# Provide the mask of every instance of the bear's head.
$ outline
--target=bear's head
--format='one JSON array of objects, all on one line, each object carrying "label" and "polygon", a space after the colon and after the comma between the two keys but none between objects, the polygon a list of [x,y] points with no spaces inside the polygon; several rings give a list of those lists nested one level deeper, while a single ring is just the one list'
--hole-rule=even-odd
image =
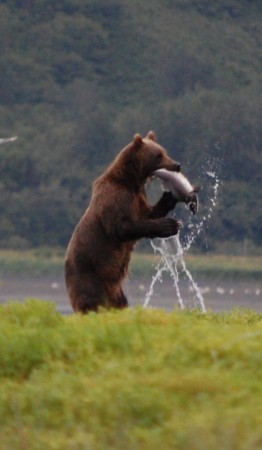
[{"label": "bear's head", "polygon": [[146,181],[146,179],[152,175],[154,171],[163,168],[172,171],[180,171],[180,164],[168,156],[167,151],[162,146],[158,144],[154,132],[150,131],[144,139],[139,133],[135,135],[132,142],[127,145],[119,154],[107,170],[107,174],[127,185],[138,187]]},{"label": "bear's head", "polygon": [[162,146],[157,143],[156,134],[151,130],[146,137],[142,139],[141,135],[137,134],[134,136],[133,143],[134,148],[137,154],[138,161],[140,164],[140,171],[142,178],[146,178],[152,175],[153,172],[161,168],[165,168],[167,170],[180,172],[180,163],[177,162],[170,158],[166,150]]}]

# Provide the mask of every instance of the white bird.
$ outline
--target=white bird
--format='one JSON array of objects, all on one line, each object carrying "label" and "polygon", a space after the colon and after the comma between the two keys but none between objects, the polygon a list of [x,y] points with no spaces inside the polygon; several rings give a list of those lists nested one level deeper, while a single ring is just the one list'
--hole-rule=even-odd
[{"label": "white bird", "polygon": [[15,141],[18,137],[16,136],[8,138],[0,138],[0,144],[2,144]]},{"label": "white bird", "polygon": [[216,291],[218,294],[223,295],[225,293],[225,289],[221,287],[217,287],[216,290]]}]

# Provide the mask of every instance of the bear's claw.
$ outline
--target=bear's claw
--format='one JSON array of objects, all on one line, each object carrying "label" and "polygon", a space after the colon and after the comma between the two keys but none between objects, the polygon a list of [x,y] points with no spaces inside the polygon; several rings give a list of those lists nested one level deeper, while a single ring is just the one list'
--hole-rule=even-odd
[{"label": "bear's claw", "polygon": [[159,219],[158,224],[159,222],[159,230],[158,237],[162,237],[163,238],[172,236],[177,234],[178,232],[182,227],[183,226],[182,221],[171,218],[162,218],[164,219]]}]

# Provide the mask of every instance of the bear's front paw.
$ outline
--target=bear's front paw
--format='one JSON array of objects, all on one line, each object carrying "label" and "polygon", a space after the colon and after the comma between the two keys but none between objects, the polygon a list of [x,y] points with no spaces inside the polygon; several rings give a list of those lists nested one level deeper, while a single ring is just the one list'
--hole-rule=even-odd
[{"label": "bear's front paw", "polygon": [[173,195],[171,191],[165,191],[163,194],[161,200],[161,204],[163,201],[163,204],[169,211],[174,209],[176,205],[177,201]]},{"label": "bear's front paw", "polygon": [[161,237],[164,238],[176,235],[183,225],[181,221],[175,219],[169,218],[162,218],[164,219],[159,219],[158,224],[159,222],[159,232],[157,237]]}]

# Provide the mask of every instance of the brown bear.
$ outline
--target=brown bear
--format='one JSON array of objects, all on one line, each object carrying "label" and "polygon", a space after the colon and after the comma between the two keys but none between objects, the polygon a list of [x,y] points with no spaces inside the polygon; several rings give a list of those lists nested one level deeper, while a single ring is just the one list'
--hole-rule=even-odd
[{"label": "brown bear", "polygon": [[165,149],[156,142],[156,138],[153,132],[149,132],[146,138],[142,139],[139,133],[135,135],[133,141],[126,146],[102,175],[94,183],[90,204],[77,226],[70,241],[66,252],[65,267],[65,279],[67,291],[74,311],[85,313],[92,311],[97,311],[99,307],[123,308],[128,306],[127,300],[122,290],[122,284],[127,272],[131,253],[137,240],[141,238],[169,237],[178,233],[181,223],[173,218],[166,218],[167,213],[175,207],[176,201],[171,192],[164,192],[161,198],[154,206],[150,205],[145,192],[145,183],[155,170],[163,168],[173,171],[180,171],[180,164],[169,157]]}]

